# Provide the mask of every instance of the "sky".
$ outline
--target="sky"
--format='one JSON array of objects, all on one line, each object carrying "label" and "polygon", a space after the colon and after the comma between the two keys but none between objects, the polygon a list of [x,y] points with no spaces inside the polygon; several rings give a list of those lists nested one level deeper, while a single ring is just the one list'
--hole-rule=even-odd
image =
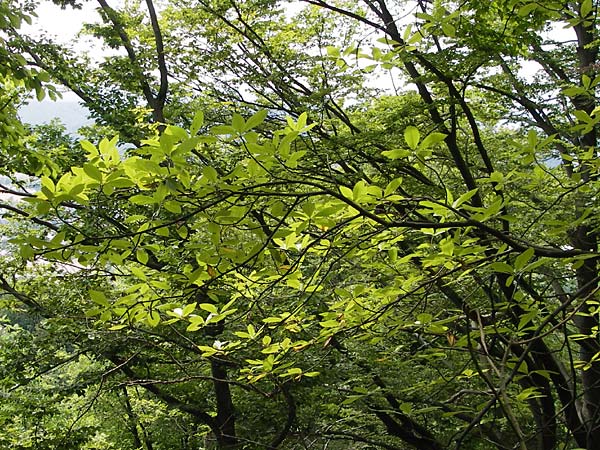
[{"label": "sky", "polygon": [[[69,7],[64,10],[48,1],[42,1],[36,10],[37,17],[33,17],[32,24],[23,23],[21,30],[33,37],[40,37],[44,34],[61,44],[72,44],[77,41],[78,34],[83,24],[95,21],[98,15],[95,9],[96,2],[84,2],[82,10],[76,10]],[[18,111],[24,121],[33,124],[47,123],[57,116],[65,124],[69,133],[73,133],[82,126],[92,124],[91,120],[87,118],[87,109],[80,105],[78,96],[69,91],[63,91],[61,99],[55,102],[47,99],[40,102],[33,100]],[[87,51],[93,54],[101,55],[103,51],[92,38],[85,38],[73,47],[78,51]]]},{"label": "sky", "polygon": [[84,107],[76,100],[58,101],[45,100],[41,102],[33,101],[29,104],[19,109],[19,115],[24,122],[36,125],[50,122],[54,118],[59,118],[66,127],[66,131],[70,134],[75,134],[79,128],[86,125],[90,125],[94,122],[88,118],[88,110]]},{"label": "sky", "polygon": [[[87,52],[93,57],[101,57],[108,54],[107,50],[101,48],[96,40],[88,37],[78,37],[79,31],[84,23],[94,22],[99,19],[96,9],[97,5],[96,1],[83,2],[83,9],[77,10],[69,7],[63,9],[46,0],[42,0],[36,11],[37,16],[30,25],[23,23],[22,30],[35,38],[45,34],[60,43],[72,44],[76,51]],[[89,122],[85,120],[86,109],[78,105],[78,97],[70,91],[63,92],[63,98],[56,103],[46,100],[40,103],[34,100],[27,106],[21,109],[21,115],[24,120],[33,123],[45,123],[58,116],[66,123],[68,129],[71,130]],[[531,78],[539,68],[536,64],[527,64],[520,69],[520,75]],[[565,40],[571,38],[565,31],[557,27],[552,34],[555,39]],[[116,7],[123,4],[123,0],[112,0],[112,4]],[[389,83],[389,77],[384,76],[376,83]],[[391,92],[393,87],[389,86]]]},{"label": "sky", "polygon": [[[36,10],[37,17],[33,17],[32,24],[23,23],[21,29],[29,34],[33,36],[41,36],[44,32],[50,37],[56,38],[57,42],[66,44],[72,43],[84,23],[96,22],[98,15],[96,8],[96,2],[83,2],[82,9],[74,9],[70,7],[63,9],[49,1],[42,0]],[[78,50],[87,50],[94,46],[92,38],[74,47]],[[123,2],[116,1],[115,5]]]}]

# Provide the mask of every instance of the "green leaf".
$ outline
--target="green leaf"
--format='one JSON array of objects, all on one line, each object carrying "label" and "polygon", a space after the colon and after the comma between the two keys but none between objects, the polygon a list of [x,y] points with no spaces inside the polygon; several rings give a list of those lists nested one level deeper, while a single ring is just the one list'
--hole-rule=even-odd
[{"label": "green leaf", "polygon": [[422,324],[426,324],[431,322],[433,318],[433,317],[431,314],[427,313],[420,313],[422,314],[418,314],[416,318],[418,322],[419,322]]},{"label": "green leaf", "polygon": [[246,127],[245,122],[243,118],[240,114],[236,113],[234,113],[232,119],[232,127],[236,132],[241,133],[245,131]]},{"label": "green leaf", "polygon": [[213,347],[198,345],[198,349],[202,351],[203,352],[202,356],[205,357],[209,357],[217,353],[219,351]]},{"label": "green leaf", "polygon": [[350,395],[340,403],[342,404],[340,405],[348,405],[353,403],[357,401],[358,400],[360,400],[364,397],[361,395]]},{"label": "green leaf", "polygon": [[386,187],[383,194],[384,197],[387,197],[392,194],[395,193],[398,188],[402,183],[402,178],[400,177],[392,180]]},{"label": "green leaf", "polygon": [[79,145],[91,156],[97,156],[98,154],[98,150],[94,144],[93,144],[89,141],[84,140],[79,142]]},{"label": "green leaf", "polygon": [[182,311],[182,315],[183,317],[187,317],[188,316],[194,312],[197,306],[197,303],[195,302],[185,306]]},{"label": "green leaf", "polygon": [[452,204],[453,208],[457,208],[461,206],[461,205],[469,200],[478,192],[478,188],[475,188],[462,195]]},{"label": "green leaf", "polygon": [[367,193],[366,183],[362,180],[358,182],[357,182],[354,187],[352,191],[352,199],[356,202],[360,203],[363,198]]},{"label": "green leaf", "polygon": [[138,249],[136,252],[136,258],[140,263],[145,265],[148,262],[149,258],[149,257],[146,251],[142,249]]},{"label": "green leaf", "polygon": [[39,87],[35,89],[36,93],[36,97],[37,101],[41,102],[45,97],[46,94],[44,89],[40,87]]},{"label": "green leaf", "polygon": [[586,89],[577,86],[573,86],[573,87],[564,88],[562,91],[563,94],[570,97],[574,97],[580,95],[582,95],[586,93]]},{"label": "green leaf", "polygon": [[416,127],[412,126],[407,126],[404,132],[404,137],[407,144],[411,149],[416,150],[420,139],[420,132]]},{"label": "green leaf", "polygon": [[110,307],[110,304],[105,296],[104,292],[93,290],[89,290],[89,295],[93,302],[101,306],[108,307]]},{"label": "green leaf", "polygon": [[531,3],[527,3],[519,8],[518,13],[519,16],[524,17],[528,15],[536,9],[537,9],[539,5],[535,2],[529,2]]},{"label": "green leaf", "polygon": [[189,232],[188,228],[185,226],[178,226],[176,229],[177,234],[182,238],[180,239],[187,239]]},{"label": "green leaf", "polygon": [[447,135],[442,133],[434,132],[426,136],[419,146],[419,149],[427,149],[439,143],[444,141]]},{"label": "green leaf", "polygon": [[189,154],[191,150],[193,150],[197,146],[200,141],[200,137],[191,137],[193,138],[184,139],[177,147],[175,154],[179,156]]},{"label": "green leaf", "polygon": [[101,172],[94,164],[90,163],[85,163],[83,166],[84,172],[93,179],[98,180],[96,181],[102,182],[103,178],[103,176]]},{"label": "green leaf", "polygon": [[144,272],[138,267],[131,267],[130,270],[133,275],[137,278],[143,281],[146,281],[147,278]]},{"label": "green leaf", "polygon": [[247,120],[244,131],[247,131],[252,129],[263,123],[266,118],[268,113],[267,110],[260,110],[253,115]]},{"label": "green leaf", "polygon": [[186,329],[186,331],[196,331],[204,326],[205,324],[203,317],[194,315],[189,318],[190,324]]},{"label": "green leaf", "polygon": [[519,322],[518,327],[519,330],[523,330],[525,326],[532,322],[537,316],[538,315],[538,311],[537,309],[533,309],[528,312],[522,315]]},{"label": "green leaf", "polygon": [[339,48],[332,46],[327,46],[326,49],[328,56],[333,58],[337,58],[341,57],[341,53],[339,49]]},{"label": "green leaf", "polygon": [[197,111],[193,119],[192,124],[190,128],[190,133],[192,137],[195,136],[204,123],[204,113],[201,111]]},{"label": "green leaf", "polygon": [[156,327],[160,322],[160,316],[158,312],[159,311],[153,310],[146,316],[146,320],[148,324],[152,327]]},{"label": "green leaf", "polygon": [[218,174],[216,170],[212,167],[211,166],[207,166],[203,168],[202,172],[204,177],[206,177],[209,181],[213,183],[217,181],[218,179]]},{"label": "green leaf", "polygon": [[298,165],[298,161],[308,152],[304,150],[300,150],[302,151],[297,151],[292,153],[288,158],[286,161],[286,165],[291,168],[296,168]]},{"label": "green leaf", "polygon": [[164,203],[164,205],[165,209],[173,213],[178,214],[182,212],[181,206],[177,201],[171,200]]},{"label": "green leaf", "polygon": [[340,186],[339,189],[340,189],[340,193],[345,197],[349,199],[353,199],[354,196],[353,191],[353,190],[345,186]]},{"label": "green leaf", "polygon": [[580,10],[580,14],[581,18],[587,18],[590,14],[591,13],[593,8],[593,4],[592,0],[584,0],[581,4]]},{"label": "green leaf", "polygon": [[[164,134],[166,134],[172,136],[177,140],[181,140],[189,138],[187,131],[180,127],[175,125],[168,125],[164,132]],[[169,145],[169,148],[172,148],[173,144],[172,141]]]},{"label": "green leaf", "polygon": [[157,201],[155,198],[140,194],[133,196],[129,198],[129,202],[133,204],[142,205],[148,205],[157,203]]},{"label": "green leaf", "polygon": [[44,175],[41,179],[41,183],[42,187],[46,188],[49,192],[53,193],[56,191],[56,187],[54,183],[49,177],[45,176]]},{"label": "green leaf", "polygon": [[302,211],[309,217],[313,216],[314,213],[316,208],[314,203],[312,202],[306,202],[302,204]]},{"label": "green leaf", "polygon": [[454,250],[455,246],[454,245],[454,241],[450,238],[440,242],[440,249],[442,254],[445,255],[451,256],[454,254]]},{"label": "green leaf", "polygon": [[513,267],[506,263],[497,261],[498,262],[495,262],[491,263],[489,267],[494,271],[497,272],[509,274],[513,274],[515,272],[514,271]]},{"label": "green leaf", "polygon": [[447,22],[442,22],[441,25],[442,30],[446,36],[451,37],[455,37],[456,35],[456,30],[454,26]]},{"label": "green leaf", "polygon": [[395,149],[397,150],[383,151],[381,153],[382,155],[392,160],[404,158],[409,156],[413,153],[412,152],[402,149]]},{"label": "green leaf", "polygon": [[206,303],[202,303],[198,305],[200,308],[212,314],[213,314],[217,315],[219,312],[217,308],[214,304]]},{"label": "green leaf", "polygon": [[529,262],[534,255],[536,251],[532,248],[528,248],[515,259],[514,266],[515,271],[518,272],[522,270]]},{"label": "green leaf", "polygon": [[236,131],[232,126],[224,125],[218,125],[213,127],[208,131],[212,134],[217,135],[230,135],[235,133]]}]

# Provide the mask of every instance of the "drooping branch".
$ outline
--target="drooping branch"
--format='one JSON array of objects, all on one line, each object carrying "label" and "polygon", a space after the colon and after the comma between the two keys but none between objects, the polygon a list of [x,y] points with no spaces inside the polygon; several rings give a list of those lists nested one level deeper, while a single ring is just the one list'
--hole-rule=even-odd
[{"label": "drooping branch", "polygon": [[[189,414],[201,423],[208,425],[215,434],[219,435],[219,428],[217,422],[212,416],[202,409],[178,399],[154,384],[144,383],[142,386],[170,407]],[[135,380],[139,378],[133,369],[129,365],[131,358],[124,360],[115,354],[104,354],[107,359],[111,361],[116,366],[111,371],[120,371],[130,379]]]},{"label": "drooping branch", "polygon": [[293,425],[296,418],[296,406],[295,401],[293,397],[290,392],[288,385],[285,384],[281,386],[281,392],[285,399],[287,407],[287,416],[286,421],[280,432],[276,435],[267,448],[270,450],[276,450],[284,441],[287,437]]},{"label": "drooping branch", "polygon": [[217,440],[225,447],[235,446],[238,442],[235,424],[235,414],[231,391],[227,373],[226,362],[214,357],[210,361],[215,397],[217,412],[214,420],[218,429]]},{"label": "drooping branch", "polygon": [[31,308],[36,311],[41,312],[46,312],[45,308],[41,305],[34,299],[28,295],[24,294],[13,287],[6,279],[3,275],[0,275],[0,289],[10,294],[25,305]]},{"label": "drooping branch", "polygon": [[[106,0],[97,0],[108,19],[112,24],[120,39],[122,44],[126,51],[145,98],[153,112],[152,113],[154,122],[164,123],[163,106],[159,100],[160,96],[156,98],[148,81],[147,75],[143,73],[141,66],[139,65],[137,52],[135,50],[133,44],[122,23],[117,12],[113,8],[109,6]],[[161,73],[161,91],[165,90],[164,96],[166,97],[167,82],[162,83],[162,77],[166,75],[166,66],[160,66],[160,54],[162,54],[164,63],[164,49],[161,51],[157,49],[159,53],[159,69]],[[157,47],[159,42],[162,44],[162,38],[157,36],[155,31],[155,37],[157,40]],[[159,28],[159,36],[161,36]]]},{"label": "drooping branch", "polygon": [[[152,0],[146,0],[151,22],[151,25],[155,40],[157,56],[158,68],[160,75],[160,85],[158,93],[156,97],[156,105],[162,114],[166,100],[168,89],[168,72],[165,57],[165,52],[162,34],[154,5]],[[163,116],[161,122],[165,120]]]}]

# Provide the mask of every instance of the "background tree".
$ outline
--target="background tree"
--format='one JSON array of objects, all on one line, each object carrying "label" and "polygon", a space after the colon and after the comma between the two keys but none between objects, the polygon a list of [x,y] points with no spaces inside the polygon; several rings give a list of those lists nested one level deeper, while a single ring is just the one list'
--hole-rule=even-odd
[{"label": "background tree", "polygon": [[[598,364],[596,178],[596,113],[597,5],[594,1],[539,3],[524,1],[480,3],[368,1],[345,3],[306,0],[296,14],[274,2],[173,2],[158,10],[151,1],[117,10],[102,0],[99,4],[102,22],[87,29],[124,54],[95,66],[48,41],[36,42],[6,26],[11,45],[83,99],[100,123],[120,132],[134,147],[122,154],[118,138],[82,143],[87,161],[72,160],[73,167],[47,159],[27,174],[40,177],[40,193],[14,185],[4,190],[27,200],[27,204],[5,206],[13,235],[1,284],[10,302],[34,317],[36,333],[48,322],[66,324],[51,331],[67,353],[84,355],[96,372],[97,391],[105,394],[104,407],[119,404],[125,418],[122,429],[134,447],[155,448],[174,444],[152,430],[178,422],[178,441],[191,446],[204,433],[207,445],[222,448],[315,448],[326,445],[386,448],[596,448],[598,440]],[[365,81],[380,72],[417,89],[388,96],[364,88]],[[564,23],[573,31],[574,41],[554,42],[547,35]],[[146,417],[140,412],[144,402],[160,402],[170,412]],[[519,75],[517,68],[529,60],[542,68],[532,80]],[[59,269],[49,283],[46,273],[31,269],[48,263]],[[17,339],[21,332],[13,316],[7,339]]]}]

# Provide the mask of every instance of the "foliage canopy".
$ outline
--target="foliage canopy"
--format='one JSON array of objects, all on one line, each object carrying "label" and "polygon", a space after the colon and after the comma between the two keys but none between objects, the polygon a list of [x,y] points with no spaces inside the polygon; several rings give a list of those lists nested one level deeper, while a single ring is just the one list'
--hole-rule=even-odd
[{"label": "foliage canopy", "polygon": [[[598,2],[364,0],[348,1],[207,0],[131,1],[119,7],[97,0],[98,20],[83,29],[112,51],[108,57],[85,55],[46,38],[35,39],[19,29],[28,12],[7,0],[0,3],[0,138],[3,245],[0,350],[2,395],[0,443],[7,448],[206,449],[350,448],[363,449],[595,449],[600,447],[600,372],[598,242],[598,176],[596,88],[598,84]],[[79,146],[56,125],[24,127],[16,112],[25,94],[56,95],[58,86],[76,93],[97,123],[81,131]],[[54,2],[65,8],[82,6],[76,1]],[[525,75],[522,67],[536,67],[535,75]]]}]

